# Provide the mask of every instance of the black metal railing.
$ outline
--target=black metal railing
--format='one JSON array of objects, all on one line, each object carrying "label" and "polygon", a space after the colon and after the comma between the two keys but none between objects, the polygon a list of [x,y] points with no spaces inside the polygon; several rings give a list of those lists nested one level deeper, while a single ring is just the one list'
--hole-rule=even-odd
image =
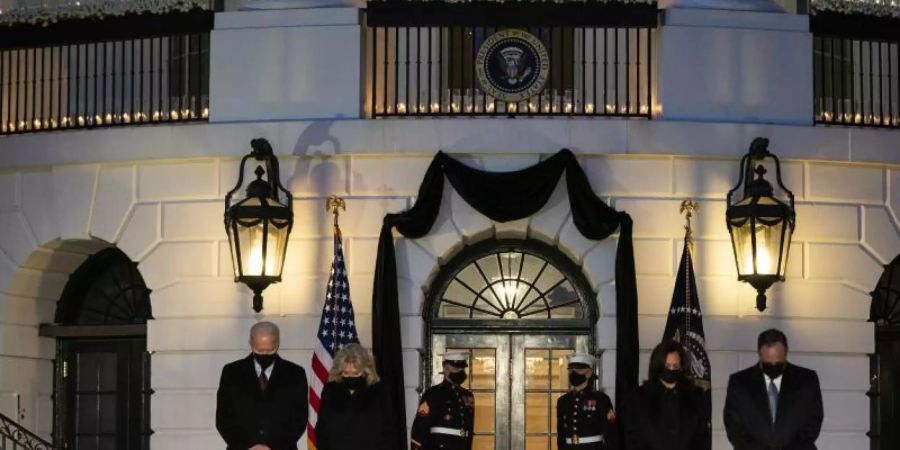
[{"label": "black metal railing", "polygon": [[50,450],[54,449],[52,444],[44,440],[35,434],[27,430],[5,415],[0,414],[0,450]]},{"label": "black metal railing", "polygon": [[[52,30],[50,35],[35,34],[21,42],[11,39],[0,44],[0,134],[92,127],[203,120],[207,120],[209,103],[209,31],[212,27],[212,13],[204,11],[177,27],[155,27],[152,21],[160,19],[133,18],[110,25],[92,40],[82,34],[70,34],[70,28],[79,24],[61,24],[65,29]],[[22,34],[4,30],[3,34],[21,38]]]},{"label": "black metal railing", "polygon": [[[601,4],[499,4],[489,5],[401,3],[402,8],[377,8],[382,4],[370,2],[368,11],[366,112],[369,117],[404,116],[455,116],[472,115],[491,116],[534,115],[650,117],[653,103],[655,7],[639,4],[621,14],[613,14]],[[539,40],[547,50],[549,71],[544,88],[526,100],[505,101],[492,96],[482,85],[476,72],[476,56],[481,45],[496,32],[511,28],[526,31]]]},{"label": "black metal railing", "polygon": [[[812,23],[814,32],[813,44],[814,96],[815,123],[830,124],[879,127],[900,127],[900,21],[882,19],[825,14],[813,17]],[[868,27],[859,28],[861,24],[867,23]]]}]

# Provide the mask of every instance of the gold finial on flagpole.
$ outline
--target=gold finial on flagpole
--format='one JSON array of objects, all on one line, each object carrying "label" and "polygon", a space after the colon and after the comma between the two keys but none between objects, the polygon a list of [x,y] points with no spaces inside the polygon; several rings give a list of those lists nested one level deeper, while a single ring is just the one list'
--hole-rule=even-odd
[{"label": "gold finial on flagpole", "polygon": [[341,197],[336,195],[330,195],[326,201],[326,211],[331,212],[334,216],[334,226],[338,228],[338,218],[341,210],[346,211],[346,204],[345,200]]},{"label": "gold finial on flagpole", "polygon": [[686,220],[685,231],[685,238],[688,244],[693,248],[692,222],[691,222],[694,215],[699,212],[700,205],[692,199],[685,199],[680,206],[680,213],[685,215]]}]

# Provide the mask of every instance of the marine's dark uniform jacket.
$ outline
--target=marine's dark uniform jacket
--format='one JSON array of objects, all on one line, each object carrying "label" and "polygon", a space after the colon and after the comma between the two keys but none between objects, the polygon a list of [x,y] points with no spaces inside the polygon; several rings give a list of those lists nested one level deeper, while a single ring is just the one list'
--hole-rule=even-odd
[{"label": "marine's dark uniform jacket", "polygon": [[[559,450],[618,450],[617,419],[610,399],[605,393],[594,390],[589,387],[581,391],[570,391],[557,400],[557,442]],[[584,440],[595,441],[599,439],[599,442],[584,442]]]},{"label": "marine's dark uniform jacket", "polygon": [[[472,437],[474,413],[474,397],[470,391],[454,385],[447,380],[426,390],[423,394],[412,426],[411,437],[411,446],[413,450],[470,450],[472,446]],[[457,435],[448,434],[450,430],[457,430]]]}]

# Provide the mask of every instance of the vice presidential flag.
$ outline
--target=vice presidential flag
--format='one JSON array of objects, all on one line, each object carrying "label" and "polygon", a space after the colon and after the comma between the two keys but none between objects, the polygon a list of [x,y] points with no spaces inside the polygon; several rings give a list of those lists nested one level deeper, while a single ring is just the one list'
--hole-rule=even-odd
[{"label": "vice presidential flag", "polygon": [[688,240],[686,239],[678,271],[664,334],[663,340],[675,340],[683,346],[688,356],[689,361],[681,363],[685,366],[685,372],[703,385],[708,389],[710,378],[710,363],[705,348],[705,336],[703,327],[701,307],[693,269],[692,254]]},{"label": "vice presidential flag", "polygon": [[359,343],[358,339],[347,274],[343,253],[340,229],[335,224],[334,247],[334,257],[328,282],[311,365],[312,371],[309,390],[310,413],[307,428],[308,446],[311,450],[316,448],[315,426],[320,406],[320,398],[322,390],[328,379],[328,372],[331,368],[334,355],[348,343]]},{"label": "vice presidential flag", "polygon": [[[688,361],[681,362],[685,373],[693,378],[695,383],[705,390],[705,411],[707,426],[711,426],[711,375],[710,362],[705,347],[705,337],[702,320],[702,315],[698,292],[694,274],[690,241],[686,235],[684,247],[678,271],[663,340],[675,340],[683,345]],[[704,444],[704,450],[711,449],[711,441]]]}]

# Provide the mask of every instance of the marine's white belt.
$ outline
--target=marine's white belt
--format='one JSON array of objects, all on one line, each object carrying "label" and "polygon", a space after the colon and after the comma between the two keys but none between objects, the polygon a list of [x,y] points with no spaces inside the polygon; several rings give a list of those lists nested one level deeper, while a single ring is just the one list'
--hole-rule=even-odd
[{"label": "marine's white belt", "polygon": [[433,427],[429,430],[433,434],[439,434],[455,436],[463,437],[467,437],[468,433],[466,429],[456,429],[444,427]]},{"label": "marine's white belt", "polygon": [[587,444],[592,443],[605,442],[604,436],[600,435],[592,436],[581,437],[577,436],[573,438],[566,438],[565,442],[568,444],[573,445]]}]

